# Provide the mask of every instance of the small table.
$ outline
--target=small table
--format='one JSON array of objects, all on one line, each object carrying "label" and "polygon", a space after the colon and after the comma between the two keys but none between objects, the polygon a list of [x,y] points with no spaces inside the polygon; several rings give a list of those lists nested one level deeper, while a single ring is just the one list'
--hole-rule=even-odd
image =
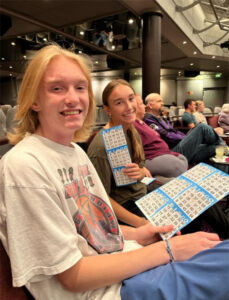
[{"label": "small table", "polygon": [[[223,157],[222,161],[221,159],[217,159],[216,157],[212,157],[209,159],[211,162],[213,166],[214,167],[215,167],[220,170],[228,174],[229,174],[229,161],[227,161],[224,159],[229,158],[228,156],[223,156]],[[228,210],[229,208],[229,195],[225,198],[227,199],[226,202],[226,206],[225,210]]]},{"label": "small table", "polygon": [[226,143],[228,146],[229,144],[229,134],[223,134],[219,135]]}]

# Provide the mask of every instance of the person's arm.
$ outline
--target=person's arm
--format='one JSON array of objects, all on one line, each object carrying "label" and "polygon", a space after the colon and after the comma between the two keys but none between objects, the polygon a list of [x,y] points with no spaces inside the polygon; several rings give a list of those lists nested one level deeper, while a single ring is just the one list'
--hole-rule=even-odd
[{"label": "person's arm", "polygon": [[139,227],[147,223],[148,222],[144,217],[140,217],[132,213],[120,205],[120,204],[110,197],[109,197],[112,207],[118,220],[122,221],[123,222],[134,227]]},{"label": "person's arm", "polygon": [[182,115],[182,122],[184,127],[188,127],[190,129],[194,128],[195,126],[196,121],[194,121],[195,119],[196,118],[192,115],[186,112]]},{"label": "person's arm", "polygon": [[[169,254],[168,254],[165,241],[160,241],[136,250],[124,253],[108,254],[85,257],[81,258],[77,263],[67,270],[61,273],[56,275],[57,279],[61,282],[64,287],[69,290],[75,292],[82,292],[114,284],[120,282],[125,279],[152,268],[165,264],[169,262]],[[203,232],[192,233],[181,236],[177,236],[171,239],[170,240],[172,251],[175,261],[181,261],[186,260],[201,251],[211,248],[220,243],[219,237],[215,234]],[[133,231],[131,239],[135,235]],[[135,229],[136,233],[139,229]]]}]

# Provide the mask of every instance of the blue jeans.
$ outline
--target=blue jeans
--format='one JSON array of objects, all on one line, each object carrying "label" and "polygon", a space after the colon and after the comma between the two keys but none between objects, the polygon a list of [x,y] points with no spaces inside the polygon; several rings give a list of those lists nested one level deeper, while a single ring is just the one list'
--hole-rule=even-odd
[{"label": "blue jeans", "polygon": [[215,149],[217,145],[218,145],[224,142],[221,139],[211,126],[201,123],[192,129],[176,146],[172,148],[172,151],[177,152],[183,154],[187,158],[189,163],[197,163],[202,162],[207,160],[211,157],[215,156]]},{"label": "blue jeans", "polygon": [[121,300],[182,300],[186,299],[191,300],[229,300],[229,286],[228,282],[229,274],[229,240],[226,240],[213,248],[199,253],[188,260],[183,262],[177,262],[161,266],[142,273],[123,281],[123,285],[121,289]]}]

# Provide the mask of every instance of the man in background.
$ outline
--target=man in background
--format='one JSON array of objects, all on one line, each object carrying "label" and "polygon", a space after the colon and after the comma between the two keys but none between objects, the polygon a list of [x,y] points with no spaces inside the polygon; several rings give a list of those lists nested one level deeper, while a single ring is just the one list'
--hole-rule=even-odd
[{"label": "man in background", "polygon": [[173,128],[172,124],[168,120],[164,120],[160,115],[164,104],[163,100],[160,94],[154,93],[150,93],[145,99],[146,109],[147,113],[146,113],[144,118],[144,122],[152,128],[156,130],[167,143],[172,151],[177,152],[183,154],[187,158],[189,163],[195,163],[202,162],[207,160],[211,157],[215,156],[215,150],[216,146],[224,143],[213,129],[213,128],[205,124],[200,124],[189,131],[189,134],[187,135]]},{"label": "man in background", "polygon": [[191,100],[192,99],[187,99],[186,101],[185,99],[184,105],[185,111],[182,116],[182,122],[184,127],[188,127],[190,129],[194,128],[197,124],[197,122],[194,115],[193,114],[196,110],[196,105],[195,101]]}]

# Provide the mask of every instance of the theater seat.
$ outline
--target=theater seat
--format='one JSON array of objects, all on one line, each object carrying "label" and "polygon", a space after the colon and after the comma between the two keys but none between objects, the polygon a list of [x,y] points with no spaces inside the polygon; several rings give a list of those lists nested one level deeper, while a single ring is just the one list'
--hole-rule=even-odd
[{"label": "theater seat", "polygon": [[26,288],[22,287],[18,288],[13,287],[12,284],[12,278],[10,266],[10,262],[7,254],[3,246],[1,240],[0,243],[0,299],[3,300],[34,300],[34,299],[31,295]]},{"label": "theater seat", "polygon": [[219,116],[217,115],[213,115],[215,116],[209,116],[205,117],[207,118],[208,125],[213,126],[211,127],[215,128],[219,126],[218,124],[218,120]]}]

